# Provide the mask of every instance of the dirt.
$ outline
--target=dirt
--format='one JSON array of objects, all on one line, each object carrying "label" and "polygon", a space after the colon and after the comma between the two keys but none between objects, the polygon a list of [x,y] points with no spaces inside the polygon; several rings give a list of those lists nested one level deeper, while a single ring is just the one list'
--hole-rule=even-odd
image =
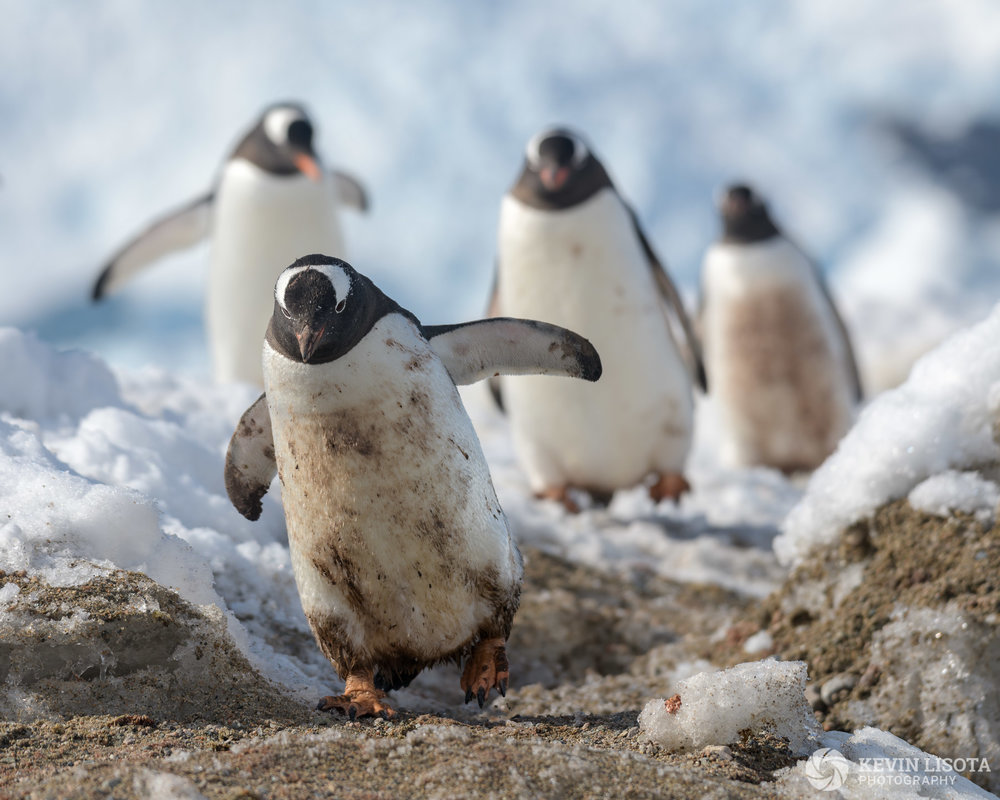
[{"label": "dirt", "polygon": [[[645,573],[617,577],[528,549],[523,599],[509,647],[516,686],[484,710],[442,702],[440,711],[421,713],[405,708],[405,693],[395,700],[399,718],[351,721],[313,710],[260,677],[223,634],[224,624],[139,574],[118,572],[77,587],[50,587],[16,574],[2,577],[22,588],[13,612],[22,616],[0,639],[9,656],[8,680],[20,681],[23,690],[12,693],[0,731],[0,798],[93,798],[202,797],[238,800],[314,797],[365,798],[535,797],[592,798],[617,796],[699,798],[770,797],[774,772],[795,762],[783,741],[746,731],[739,742],[688,755],[668,754],[638,735],[637,716],[646,700],[668,694],[673,666],[704,645],[703,634],[723,627],[748,601],[715,587],[677,584]],[[85,609],[86,618],[76,637],[104,644],[105,663],[96,645],[75,661],[65,656],[58,626]]]}]

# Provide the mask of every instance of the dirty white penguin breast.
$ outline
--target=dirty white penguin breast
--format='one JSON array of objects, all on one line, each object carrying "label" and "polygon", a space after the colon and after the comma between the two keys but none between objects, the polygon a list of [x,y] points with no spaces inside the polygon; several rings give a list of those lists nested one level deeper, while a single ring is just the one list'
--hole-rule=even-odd
[{"label": "dirty white penguin breast", "polygon": [[262,385],[259,347],[273,309],[273,287],[278,274],[297,258],[314,252],[343,257],[344,243],[337,212],[336,187],[328,176],[316,182],[303,175],[274,177],[238,158],[225,166],[215,201],[207,309],[207,318],[217,379],[252,381]]},{"label": "dirty white penguin breast", "polygon": [[626,209],[612,190],[603,190],[585,203],[565,211],[538,211],[506,196],[500,222],[499,285],[501,308],[505,315],[540,319],[572,329],[592,341],[601,356],[604,374],[596,384],[560,379],[525,377],[504,379],[503,393],[512,421],[515,440],[535,490],[565,482],[598,489],[634,484],[651,471],[680,471],[689,448],[692,405],[689,380],[668,326],[650,268]]},{"label": "dirty white penguin breast", "polygon": [[[306,614],[337,618],[355,645],[374,654],[405,646],[408,652],[434,657],[465,642],[494,611],[474,588],[472,577],[487,572],[503,587],[515,584],[520,570],[477,438],[450,377],[425,341],[416,337],[414,324],[396,314],[384,317],[351,352],[329,364],[308,366],[293,362],[265,347],[266,386],[294,569]],[[360,615],[341,582],[331,583],[327,575],[348,564],[354,585],[364,588],[364,615]]]},{"label": "dirty white penguin breast", "polygon": [[704,351],[712,393],[717,397],[731,436],[725,458],[734,463],[816,464],[826,456],[850,424],[852,401],[846,349],[832,312],[805,256],[784,238],[751,245],[715,244],[706,255],[703,279],[706,301],[703,317]]}]

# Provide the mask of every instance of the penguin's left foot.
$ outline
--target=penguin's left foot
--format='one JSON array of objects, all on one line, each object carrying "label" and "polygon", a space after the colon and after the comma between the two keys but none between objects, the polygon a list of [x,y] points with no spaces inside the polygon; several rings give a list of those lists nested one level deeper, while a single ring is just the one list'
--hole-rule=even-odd
[{"label": "penguin's left foot", "polygon": [[465,693],[466,704],[475,696],[481,709],[493,687],[501,694],[505,697],[509,679],[509,667],[505,649],[505,641],[501,638],[483,639],[475,645],[467,661],[462,674],[460,684]]},{"label": "penguin's left foot", "polygon": [[681,473],[669,473],[661,475],[658,479],[648,490],[650,497],[654,503],[658,503],[665,499],[669,499],[677,503],[682,495],[690,491],[691,487],[689,483]]},{"label": "penguin's left foot", "polygon": [[373,670],[350,673],[345,682],[345,694],[337,696],[325,696],[318,702],[317,711],[335,711],[348,716],[351,720],[365,716],[380,716],[384,719],[391,719],[396,713],[392,707],[382,701],[386,698],[386,693],[377,689],[373,681]]}]

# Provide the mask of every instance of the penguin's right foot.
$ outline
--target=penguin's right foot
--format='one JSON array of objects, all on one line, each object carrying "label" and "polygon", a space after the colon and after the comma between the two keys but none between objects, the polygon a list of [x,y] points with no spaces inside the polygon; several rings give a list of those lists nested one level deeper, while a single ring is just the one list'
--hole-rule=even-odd
[{"label": "penguin's right foot", "polygon": [[682,495],[690,491],[691,486],[682,473],[668,473],[660,476],[656,482],[648,490],[650,498],[654,503],[658,503],[665,499],[669,499],[677,503]]},{"label": "penguin's right foot", "polygon": [[565,508],[568,513],[575,514],[579,513],[581,509],[577,502],[573,499],[570,493],[570,487],[564,485],[557,487],[548,487],[534,494],[537,499],[548,500],[559,503]]},{"label": "penguin's right foot", "polygon": [[386,698],[386,693],[375,688],[372,671],[350,673],[345,683],[345,694],[337,696],[326,696],[320,699],[316,710],[325,711],[336,711],[347,716],[352,720],[365,716],[380,716],[384,719],[391,719],[396,713],[392,707],[382,701]]}]

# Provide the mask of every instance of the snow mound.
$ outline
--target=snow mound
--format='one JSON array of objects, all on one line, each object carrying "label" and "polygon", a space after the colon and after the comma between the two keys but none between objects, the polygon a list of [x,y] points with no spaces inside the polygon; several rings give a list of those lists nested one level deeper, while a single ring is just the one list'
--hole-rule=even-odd
[{"label": "snow mound", "polygon": [[820,731],[805,697],[807,667],[804,662],[765,661],[741,664],[720,672],[700,673],[677,684],[677,694],[669,699],[655,699],[646,704],[639,716],[640,731],[647,738],[672,751],[692,751],[711,745],[723,745],[735,742],[743,729],[765,730],[787,739],[793,753],[802,755],[814,751]]},{"label": "snow mound", "polygon": [[970,469],[995,463],[1000,457],[1000,449],[993,439],[992,388],[1000,378],[1000,305],[984,321],[958,333],[916,363],[907,381],[899,388],[882,393],[861,414],[855,426],[841,442],[834,454],[811,476],[804,498],[791,510],[774,544],[779,560],[786,564],[798,564],[816,546],[832,542],[840,531],[891,500],[903,497],[927,478],[952,469]]}]

